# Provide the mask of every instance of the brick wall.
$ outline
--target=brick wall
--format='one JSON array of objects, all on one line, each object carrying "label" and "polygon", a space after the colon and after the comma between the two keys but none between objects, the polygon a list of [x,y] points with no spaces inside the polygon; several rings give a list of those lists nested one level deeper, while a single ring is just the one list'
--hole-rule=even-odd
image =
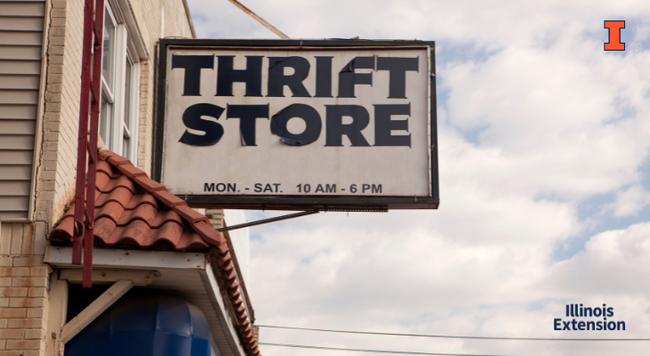
[{"label": "brick wall", "polygon": [[210,222],[214,229],[219,229],[224,227],[223,221],[224,219],[224,210],[222,209],[205,209],[205,214],[209,219]]},{"label": "brick wall", "polygon": [[153,84],[153,78],[155,74],[152,70],[149,60],[143,60],[140,64],[140,85],[139,108],[138,141],[137,167],[151,176],[152,160],[153,130],[153,125],[152,114],[154,109],[153,106],[154,91]]},{"label": "brick wall", "polygon": [[[165,26],[164,30],[165,32],[164,36],[170,36],[190,38],[193,37],[189,22],[186,19],[186,14],[184,5],[182,1],[174,0],[162,0],[165,14]],[[230,4],[224,4],[224,6],[228,6]]]},{"label": "brick wall", "polygon": [[[50,300],[49,280],[50,268],[42,262],[49,231],[63,214],[66,207],[73,199],[75,185],[83,26],[83,1],[50,0],[46,17],[45,38],[47,70],[44,74],[46,84],[43,97],[42,144],[37,167],[34,221],[29,223],[0,223],[0,356],[29,356],[58,354],[50,345],[53,341],[46,333],[48,315],[54,315],[55,310],[49,310]],[[165,18],[165,33],[179,36],[192,37],[182,0],[130,0],[131,8],[141,33],[149,58],[141,61],[138,159],[137,166],[150,173],[151,163],[154,97],[154,63],[157,41],[162,35],[162,19]]]},{"label": "brick wall", "polygon": [[41,355],[45,347],[45,336],[50,268],[43,264],[44,236],[36,241],[35,235],[44,234],[44,226],[38,224],[35,232],[32,224],[6,223],[1,225],[0,232],[0,356],[32,356]]},{"label": "brick wall", "polygon": [[75,1],[53,0],[50,14],[50,25],[48,29],[46,58],[47,64],[43,127],[43,144],[36,186],[36,205],[35,220],[49,223],[51,228],[58,218],[63,215],[65,207],[73,198],[76,173],[76,157],[80,88],[83,12],[83,2]]},{"label": "brick wall", "polygon": [[26,223],[0,223],[0,356],[29,356],[42,355],[45,348],[45,332],[48,309],[48,294],[50,267],[43,263],[47,230],[55,221],[52,217],[62,215],[65,204],[72,192],[69,176],[74,172],[69,169],[60,169],[76,158],[73,148],[77,137],[71,136],[74,131],[67,123],[62,113],[66,111],[64,94],[66,90],[64,83],[65,75],[65,19],[67,2],[63,0],[52,0],[46,7],[44,33],[44,46],[48,50],[43,59],[48,67],[44,73],[46,85],[42,99],[43,113],[41,129],[42,146],[37,161],[37,174],[35,178],[35,188],[34,221]]},{"label": "brick wall", "polygon": [[[52,0],[52,8],[50,12],[50,24],[48,29],[47,68],[43,130],[43,148],[37,183],[36,219],[42,221],[50,221],[50,226],[63,214],[65,207],[73,198],[76,173],[76,157],[80,88],[81,58],[83,34],[83,1]],[[192,33],[182,0],[132,0],[130,4],[149,58],[140,61],[140,83],[137,161],[135,165],[150,175],[152,163],[154,96],[155,91],[154,84],[155,74],[154,61],[158,39],[163,36],[162,32],[163,26],[166,35],[192,38]]]},{"label": "brick wall", "polygon": [[181,0],[140,0],[131,2],[132,9],[148,53],[150,58],[141,62],[140,90],[139,105],[138,158],[137,167],[151,176],[152,159],[154,98],[155,90],[154,86],[156,70],[154,61],[157,51],[157,42],[161,37],[174,36],[192,38],[192,31],[186,15],[185,8]]},{"label": "brick wall", "polygon": [[162,28],[160,7],[163,3],[159,0],[144,0],[140,1],[131,1],[134,18],[139,25],[139,29],[148,54],[149,58],[140,62],[140,85],[139,108],[138,143],[137,167],[143,170],[149,175],[151,174],[151,167],[153,128],[153,122],[152,118],[154,107],[153,103],[154,95],[154,82],[155,70],[152,64],[155,57],[155,43],[161,36],[161,28]]}]

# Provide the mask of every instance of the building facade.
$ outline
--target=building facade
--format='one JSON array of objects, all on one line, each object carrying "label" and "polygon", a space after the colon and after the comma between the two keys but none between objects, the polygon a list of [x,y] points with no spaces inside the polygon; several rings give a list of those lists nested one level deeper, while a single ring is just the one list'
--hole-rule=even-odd
[{"label": "building facade", "polygon": [[[98,185],[96,226],[101,226],[100,218],[114,223],[112,229],[96,232],[96,259],[93,289],[98,296],[76,315],[68,310],[70,301],[88,293],[78,290],[80,267],[71,265],[67,220],[75,192],[84,9],[83,0],[0,0],[0,355],[63,355],[66,344],[124,295],[138,291],[167,293],[183,298],[200,309],[210,327],[213,346],[223,355],[259,355],[252,331],[254,316],[228,236],[214,231],[207,217],[195,212],[150,180],[153,130],[156,47],[160,37],[195,38],[186,0],[107,0],[104,15],[100,135],[107,149],[100,156],[104,182]],[[150,203],[144,204],[122,201],[120,214],[107,212],[114,202],[134,197]],[[165,232],[154,232],[171,222],[178,236]],[[106,301],[106,291],[119,291],[118,296]],[[135,223],[146,223],[145,229],[132,229]],[[157,211],[148,215],[141,210],[150,207]],[[131,195],[119,193],[130,189]],[[155,226],[158,217],[163,223]]]}]

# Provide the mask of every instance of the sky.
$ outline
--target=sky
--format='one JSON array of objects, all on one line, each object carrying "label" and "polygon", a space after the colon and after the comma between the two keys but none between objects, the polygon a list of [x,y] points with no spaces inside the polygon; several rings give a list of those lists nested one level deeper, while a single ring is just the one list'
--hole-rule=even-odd
[{"label": "sky", "polygon": [[[248,7],[292,38],[418,39],[436,42],[437,115],[441,204],[438,210],[397,210],[386,213],[324,213],[251,228],[249,289],[257,324],[358,331],[524,338],[650,338],[650,9],[650,2],[643,0],[620,1],[568,0],[559,1],[315,0],[241,0]],[[650,341],[538,341],[443,339],[341,334],[260,328],[260,342],[365,349],[476,355],[558,356],[563,355],[646,355]],[[278,38],[272,33],[226,0],[188,0],[198,38]],[[565,315],[566,304],[613,308],[608,321],[625,321],[625,331],[554,331],[554,319],[573,320]],[[374,355],[370,353],[298,349],[261,345],[262,355]],[[604,20],[626,20],[621,36],[627,47],[623,52],[603,51],[608,38]],[[283,213],[246,211],[246,218],[251,221]],[[576,321],[601,321],[594,317]]]}]

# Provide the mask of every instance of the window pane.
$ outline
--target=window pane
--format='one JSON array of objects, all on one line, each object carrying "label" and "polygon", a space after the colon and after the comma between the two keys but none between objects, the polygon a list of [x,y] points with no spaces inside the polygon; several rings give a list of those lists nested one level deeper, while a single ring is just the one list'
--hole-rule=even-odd
[{"label": "window pane", "polygon": [[114,57],[115,35],[115,26],[107,8],[104,15],[104,23],[103,46],[103,53],[102,74],[106,82],[111,90],[113,87]]},{"label": "window pane", "polygon": [[132,65],[127,55],[126,61],[125,78],[125,92],[124,99],[125,97],[124,110],[124,125],[128,128],[130,128],[130,124],[131,120],[130,118],[131,108],[131,85],[132,87],[131,79]]},{"label": "window pane", "polygon": [[131,101],[131,90],[132,84],[131,80],[132,68],[132,64],[127,54],[125,59],[126,61],[125,65],[124,100],[124,108],[123,131],[123,149],[122,154],[124,157],[131,158],[132,156],[130,139],[131,135],[130,133],[131,127]]},{"label": "window pane", "polygon": [[112,105],[107,102],[102,95],[100,110],[99,132],[104,142],[109,150],[113,150],[112,139],[113,117],[112,109]]},{"label": "window pane", "polygon": [[105,114],[106,116],[105,101],[102,95],[101,100],[100,108],[99,127],[99,134],[106,145],[107,143],[107,134],[106,119]]},{"label": "window pane", "polygon": [[130,158],[130,151],[131,147],[130,142],[130,138],[126,137],[124,137],[123,146],[123,156],[127,158]]}]

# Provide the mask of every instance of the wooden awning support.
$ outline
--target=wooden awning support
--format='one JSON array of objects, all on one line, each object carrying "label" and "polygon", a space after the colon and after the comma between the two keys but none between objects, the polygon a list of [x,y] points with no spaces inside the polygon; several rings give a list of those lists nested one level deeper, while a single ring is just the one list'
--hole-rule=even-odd
[{"label": "wooden awning support", "polygon": [[[60,338],[60,342],[64,344],[68,342],[131,289],[134,286],[144,286],[148,284],[154,279],[155,271],[117,271],[93,271],[92,279],[98,282],[109,282],[116,281],[113,285],[81,312],[61,328]],[[73,269],[61,271],[59,278],[74,283],[80,282],[85,278],[83,270]]]}]

